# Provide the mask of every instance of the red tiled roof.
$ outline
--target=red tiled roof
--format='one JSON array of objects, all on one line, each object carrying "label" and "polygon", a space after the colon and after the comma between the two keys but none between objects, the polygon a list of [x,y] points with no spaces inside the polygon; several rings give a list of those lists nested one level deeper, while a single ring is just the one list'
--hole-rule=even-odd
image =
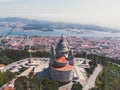
[{"label": "red tiled roof", "polygon": [[15,88],[9,87],[5,87],[1,90],[15,90]]},{"label": "red tiled roof", "polygon": [[57,58],[56,61],[61,63],[64,62],[62,63],[69,61],[64,57],[59,57],[61,58]]},{"label": "red tiled roof", "polygon": [[67,65],[63,67],[61,67],[53,65],[52,67],[56,70],[65,71],[74,69],[73,68],[73,66],[71,65]]},{"label": "red tiled roof", "polygon": [[4,64],[0,64],[0,67],[6,66]]}]

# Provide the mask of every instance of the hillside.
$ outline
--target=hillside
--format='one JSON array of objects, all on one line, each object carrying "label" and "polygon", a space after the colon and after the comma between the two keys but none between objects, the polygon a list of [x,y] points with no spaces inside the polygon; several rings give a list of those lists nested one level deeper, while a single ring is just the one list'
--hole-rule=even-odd
[{"label": "hillside", "polygon": [[119,86],[120,82],[120,67],[117,67],[119,66],[112,64],[108,64],[110,65],[104,66],[103,72],[101,72],[101,73],[98,77],[96,81],[96,89],[94,90],[120,90],[120,84]]}]

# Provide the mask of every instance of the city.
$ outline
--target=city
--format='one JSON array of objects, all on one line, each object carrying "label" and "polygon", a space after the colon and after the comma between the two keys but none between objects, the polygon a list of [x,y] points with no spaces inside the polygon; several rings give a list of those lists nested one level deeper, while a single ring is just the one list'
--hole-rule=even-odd
[{"label": "city", "polygon": [[[71,84],[71,80],[69,84],[64,84],[58,88],[60,89],[58,90],[69,90],[71,89],[73,84],[79,82],[80,82],[83,87],[83,90],[88,90],[93,88],[94,86],[95,88],[95,81],[97,77],[102,70],[103,69],[101,65],[99,63],[97,66],[94,70],[93,74],[89,77],[88,76],[86,72],[86,69],[90,69],[91,67],[91,63],[90,65],[91,60],[87,59],[87,55],[95,54],[101,56],[115,59],[119,60],[119,51],[120,44],[119,43],[120,41],[118,40],[114,40],[103,38],[91,38],[73,37],[75,36],[68,37],[64,37],[65,39],[62,40],[63,37],[56,36],[50,36],[44,37],[36,36],[28,37],[30,36],[24,37],[14,37],[10,36],[5,39],[4,40],[1,44],[3,45],[4,43],[4,49],[1,45],[1,50],[9,49],[12,50],[18,51],[18,50],[22,51],[27,50],[27,53],[28,51],[30,55],[29,58],[20,60],[17,61],[7,65],[1,64],[0,63],[0,68],[1,72],[4,72],[9,71],[13,73],[18,72],[21,74],[17,75],[17,78],[13,78],[11,81],[4,85],[2,87],[3,90],[7,90],[5,89],[8,88],[14,89],[15,81],[18,77],[25,76],[29,76],[30,73],[33,69],[34,67],[34,75],[36,75],[40,77],[50,77],[48,68],[49,68],[54,59],[52,58],[56,57],[56,56],[54,56],[55,51],[51,48],[55,48],[54,47],[50,45],[54,44],[55,46],[59,46],[59,48],[61,50],[65,50],[63,54],[60,50],[60,53],[66,57],[66,53],[67,47],[71,48],[73,50],[73,55],[75,55],[79,53],[82,55],[85,51],[86,53],[86,57],[82,56],[82,58],[78,57],[76,57],[73,59],[72,54],[72,53],[67,55],[71,55],[67,57],[69,60],[69,58],[72,59],[74,62],[75,63],[71,62],[70,61],[71,65],[74,65],[74,69],[73,68],[74,75],[72,80],[73,80]],[[39,52],[39,51],[43,52],[43,51],[47,52],[51,52],[50,54],[50,58],[42,57],[38,58],[32,57],[32,53]],[[58,56],[57,57],[61,57],[61,59],[62,61],[57,61],[59,62],[58,65],[62,65],[62,64],[59,64],[63,61],[64,62],[63,65],[67,61],[62,60],[62,56]],[[55,75],[54,77],[57,76],[56,78],[60,77],[60,76]],[[65,66],[66,69],[65,70],[69,67]],[[70,74],[66,74],[68,78],[68,76]],[[55,67],[59,67],[57,66],[52,66]],[[65,74],[62,75],[65,77]],[[56,51],[57,49],[58,47],[56,47]],[[61,69],[59,70],[62,70],[62,66]],[[56,58],[55,62],[57,60]],[[59,78],[61,79],[63,77]],[[65,43],[67,42],[68,44]],[[59,45],[64,45],[62,46]],[[65,46],[68,45],[70,46]],[[56,73],[58,72],[53,72]],[[59,44],[58,42],[59,40]],[[53,51],[53,55],[52,53]]]},{"label": "city", "polygon": [[[43,71],[48,68],[49,68],[49,65],[52,65],[53,61],[54,56],[53,58],[52,53],[53,51],[54,53],[54,48],[53,50],[51,46],[51,54],[50,59],[48,58],[32,58],[30,55],[30,58],[22,60],[20,60],[11,64],[7,65],[8,66],[4,66],[1,68],[1,72],[4,72],[8,70],[11,72],[19,72],[21,68],[28,68],[19,75],[16,77],[24,76],[28,76],[31,70],[34,68],[34,74],[36,74],[40,77],[46,77],[46,76],[49,71]],[[87,78],[86,71],[85,72],[84,68],[90,68],[90,64],[89,66],[88,62],[91,61],[86,58],[85,59],[81,58],[74,58],[74,61],[73,58],[72,58],[72,54],[73,53],[69,54],[68,55],[71,55],[67,57],[69,58],[67,59],[73,59],[72,63],[70,60],[70,65],[74,66],[73,73],[74,71],[74,76],[70,76],[70,81],[73,80],[75,82],[80,82],[85,89],[86,90],[90,88],[90,90],[93,86],[94,88],[95,80],[97,77],[97,73],[93,74],[94,76],[94,78],[87,81],[88,76]],[[62,36],[61,39],[60,39],[58,44],[56,45],[60,47],[55,47],[57,48],[56,49],[58,48],[58,50],[63,50],[64,50],[65,53],[67,49],[67,47],[63,47],[65,45],[67,45]],[[13,80],[8,83],[3,86],[3,90],[6,88],[14,88],[15,78]],[[59,88],[59,90],[68,89],[70,90],[71,88],[71,87],[69,84],[68,86],[64,86]],[[63,61],[59,61],[59,58],[58,58],[58,65],[62,65],[62,64],[59,64]],[[92,80],[93,82],[94,80],[93,84],[87,83]],[[63,70],[65,69],[66,73],[67,73],[66,69],[69,67],[65,66],[65,68]],[[60,57],[59,55],[60,58],[63,53],[63,51],[62,51],[62,53],[61,52],[61,51],[58,51],[61,53]],[[63,67],[58,67],[62,70]],[[63,75],[65,79],[65,74],[63,74]],[[70,74],[66,74],[68,78],[68,76]],[[101,73],[99,72],[103,69],[101,69],[98,73]],[[56,78],[60,77],[58,76],[58,74]],[[66,53],[65,56],[67,55],[67,54]],[[60,80],[62,78],[61,76]],[[63,64],[64,66],[64,64],[66,61]],[[56,75],[53,77],[54,78]],[[71,78],[73,77],[74,79]],[[71,85],[73,84],[72,82]],[[62,46],[60,45],[64,45]],[[61,58],[60,60],[62,60]],[[55,67],[57,67],[56,65]],[[63,83],[62,81],[61,83]],[[56,69],[57,71],[57,68]],[[53,71],[52,72],[53,74]]]},{"label": "city", "polygon": [[[82,51],[88,51],[86,52],[96,54],[111,58],[118,59],[119,61],[120,57],[120,41],[118,37],[118,39],[106,38],[88,38],[72,36],[66,36],[68,43],[71,47],[73,50],[75,54]],[[58,36],[45,36],[47,37],[39,36],[28,36],[18,37],[10,36],[6,38],[7,39],[2,40],[2,43],[7,47],[5,48],[16,50],[25,50],[26,48],[26,51],[29,47],[30,46],[32,51],[34,52],[39,51],[45,51],[49,52],[50,50],[51,45],[54,41],[55,46],[58,41],[60,37]],[[2,50],[2,47],[1,48]]]},{"label": "city", "polygon": [[0,0],[0,90],[120,90],[120,11],[119,13],[120,5],[120,0]]}]

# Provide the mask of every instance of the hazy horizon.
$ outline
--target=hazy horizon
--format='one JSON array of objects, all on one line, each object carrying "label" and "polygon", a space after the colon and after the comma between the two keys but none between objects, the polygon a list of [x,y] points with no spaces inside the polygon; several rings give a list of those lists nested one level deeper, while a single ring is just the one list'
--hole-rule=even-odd
[{"label": "hazy horizon", "polygon": [[120,1],[118,0],[0,0],[0,17],[19,17],[35,19],[39,20],[43,20],[61,22],[79,23],[84,24],[92,24],[109,27],[116,28],[120,28],[120,14],[119,10],[120,6]]}]

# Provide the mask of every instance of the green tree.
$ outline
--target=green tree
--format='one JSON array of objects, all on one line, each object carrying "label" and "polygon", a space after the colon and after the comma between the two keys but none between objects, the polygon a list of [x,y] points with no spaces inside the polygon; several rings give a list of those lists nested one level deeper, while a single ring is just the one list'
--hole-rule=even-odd
[{"label": "green tree", "polygon": [[0,87],[5,84],[11,80],[15,77],[15,74],[11,72],[7,71],[5,72],[0,72]]},{"label": "green tree", "polygon": [[15,80],[15,86],[16,90],[28,90],[29,88],[29,82],[27,77],[23,76],[19,77]]},{"label": "green tree", "polygon": [[43,90],[58,90],[59,83],[57,81],[46,78],[45,78],[42,80]]},{"label": "green tree", "polygon": [[82,90],[83,87],[82,86],[80,83],[76,83],[78,84],[74,84],[73,83],[72,88],[71,90]]}]

